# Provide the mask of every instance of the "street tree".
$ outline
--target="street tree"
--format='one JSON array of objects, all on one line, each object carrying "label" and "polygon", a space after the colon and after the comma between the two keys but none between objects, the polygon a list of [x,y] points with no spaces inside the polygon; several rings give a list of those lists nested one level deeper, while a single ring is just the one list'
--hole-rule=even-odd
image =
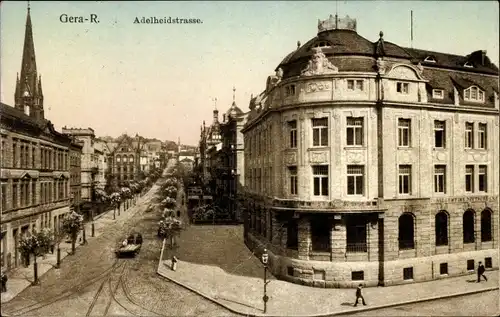
[{"label": "street tree", "polygon": [[83,216],[73,211],[65,216],[63,219],[61,228],[63,232],[64,232],[69,236],[71,240],[72,250],[72,254],[75,254],[75,245],[77,237],[79,230],[81,230],[83,226]]},{"label": "street tree", "polygon": [[182,221],[173,217],[170,216],[163,219],[163,220],[159,222],[159,226],[158,235],[160,238],[167,239],[170,241],[170,247],[173,248],[175,244],[176,246],[175,238],[179,235],[183,228]]}]

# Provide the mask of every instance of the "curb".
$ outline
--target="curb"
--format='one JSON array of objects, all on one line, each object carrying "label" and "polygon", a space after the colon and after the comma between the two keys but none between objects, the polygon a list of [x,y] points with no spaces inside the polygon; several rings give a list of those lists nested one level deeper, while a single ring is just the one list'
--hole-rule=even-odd
[{"label": "curb", "polygon": [[[285,315],[292,317],[322,317],[348,315],[356,313],[376,310],[393,307],[425,302],[437,300],[457,297],[470,295],[497,290],[499,290],[498,286],[471,291],[425,298],[392,303],[356,309],[346,310],[336,312],[302,315]],[[166,279],[195,293],[232,312],[242,316],[257,317],[280,317],[284,315],[260,314],[250,314],[242,312],[230,307],[216,299],[197,290],[176,280],[166,276],[161,273],[160,270],[161,260],[158,267],[157,274]]]},{"label": "curb", "polygon": [[430,297],[426,298],[393,303],[380,305],[376,306],[363,308],[355,310],[351,310],[347,311],[347,310],[329,314],[319,315],[314,316],[337,316],[369,311],[377,310],[387,308],[406,305],[425,302],[444,299],[453,298],[463,296],[471,295],[480,293],[492,291],[499,290],[498,286],[495,287],[491,287],[483,289],[458,293],[439,296]]}]

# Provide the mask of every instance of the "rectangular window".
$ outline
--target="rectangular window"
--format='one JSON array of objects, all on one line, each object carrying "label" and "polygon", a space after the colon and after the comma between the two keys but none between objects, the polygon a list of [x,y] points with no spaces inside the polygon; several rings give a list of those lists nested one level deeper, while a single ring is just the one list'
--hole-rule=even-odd
[{"label": "rectangular window", "polygon": [[4,141],[4,137],[2,137],[1,144],[1,167],[7,167],[8,165],[6,163],[6,142]]},{"label": "rectangular window", "polygon": [[473,259],[469,259],[468,261],[467,259],[467,269],[468,271],[472,271],[475,270],[475,261]]},{"label": "rectangular window", "polygon": [[411,194],[411,165],[400,165],[399,168],[399,194]]},{"label": "rectangular window", "polygon": [[313,133],[313,146],[327,146],[328,144],[328,118],[319,118],[317,119],[312,119]]},{"label": "rectangular window", "polygon": [[331,252],[331,224],[326,216],[318,215],[316,217],[312,218],[310,222],[311,238],[311,247],[312,251],[327,252]]},{"label": "rectangular window", "polygon": [[490,257],[486,257],[485,260],[485,268],[492,268],[492,258]]},{"label": "rectangular window", "polygon": [[1,186],[1,194],[0,192],[1,200],[1,210],[3,211],[7,210],[7,185],[6,183],[2,183]]},{"label": "rectangular window", "polygon": [[406,280],[413,280],[413,267],[408,267],[403,269],[403,279]]},{"label": "rectangular window", "polygon": [[407,83],[397,82],[396,84],[397,92],[403,94],[408,94],[409,92],[409,84]]},{"label": "rectangular window", "polygon": [[487,166],[485,165],[481,165],[479,166],[478,175],[478,190],[481,192],[487,192]]},{"label": "rectangular window", "polygon": [[402,118],[398,119],[398,146],[403,147],[408,147],[410,146],[411,138],[411,120],[409,119],[405,119]]},{"label": "rectangular window", "polygon": [[448,274],[448,264],[446,263],[440,263],[440,274],[442,275],[444,275]]},{"label": "rectangular window", "polygon": [[465,180],[465,191],[469,193],[475,192],[474,191],[474,166],[472,165],[466,165]]},{"label": "rectangular window", "polygon": [[18,167],[18,160],[19,160],[17,156],[17,142],[14,140],[13,139],[12,150],[13,164],[11,165],[15,168]]},{"label": "rectangular window", "polygon": [[20,193],[21,191],[20,198],[20,207],[22,207],[26,205],[26,202],[25,197],[26,199],[25,185],[24,181],[21,181],[20,184]]},{"label": "rectangular window", "polygon": [[18,206],[18,181],[13,181],[12,190],[12,208],[17,208]]},{"label": "rectangular window", "polygon": [[481,149],[486,149],[487,133],[487,125],[485,124],[479,124],[478,129],[478,148]]},{"label": "rectangular window", "polygon": [[290,178],[290,194],[293,195],[298,195],[298,182],[297,167],[295,166],[290,166],[289,168],[288,166]]},{"label": "rectangular window", "polygon": [[287,248],[290,249],[294,250],[298,250],[298,224],[296,219],[292,219],[288,221],[287,228]]},{"label": "rectangular window", "polygon": [[354,84],[355,86],[354,82],[356,81],[352,80],[347,80],[347,89],[350,90],[354,90]]},{"label": "rectangular window", "polygon": [[434,172],[434,192],[437,193],[445,193],[446,191],[446,166],[444,165],[435,165]]},{"label": "rectangular window", "polygon": [[363,117],[347,117],[346,133],[347,135],[347,145],[350,146],[362,146],[363,144],[364,135],[363,130],[363,124],[364,122]]},{"label": "rectangular window", "polygon": [[433,98],[436,99],[443,99],[444,95],[443,90],[441,89],[433,89]]},{"label": "rectangular window", "polygon": [[288,122],[289,130],[290,143],[290,148],[297,148],[297,121],[295,120]]},{"label": "rectangular window", "polygon": [[33,179],[32,183],[31,188],[32,186],[31,193],[32,201],[32,205],[35,205],[36,203],[36,193],[37,195],[36,187],[36,183]]},{"label": "rectangular window", "polygon": [[356,89],[362,91],[364,90],[364,81],[362,80],[356,80]]},{"label": "rectangular window", "polygon": [[351,273],[351,277],[352,281],[360,281],[364,280],[364,271],[354,271]]},{"label": "rectangular window", "polygon": [[36,149],[35,144],[32,148],[32,155],[31,160],[32,158],[31,166],[32,168],[36,168]]},{"label": "rectangular window", "polygon": [[288,85],[290,86],[286,86],[285,91],[285,93],[286,97],[295,95],[295,85]]},{"label": "rectangular window", "polygon": [[445,121],[441,121],[435,120],[434,123],[435,147],[436,148],[445,148],[446,132],[446,126]]},{"label": "rectangular window", "polygon": [[319,165],[317,166],[312,166],[313,172],[313,192],[315,196],[328,196],[328,179],[329,171],[328,173],[329,166],[327,165]]},{"label": "rectangular window", "polygon": [[347,89],[351,91],[357,90],[362,91],[364,90],[364,81],[362,80],[347,80]]},{"label": "rectangular window", "polygon": [[465,125],[465,148],[466,148],[470,149],[474,147],[474,134],[473,123],[469,122],[466,122]]},{"label": "rectangular window", "polygon": [[347,165],[347,195],[364,195],[364,165]]}]

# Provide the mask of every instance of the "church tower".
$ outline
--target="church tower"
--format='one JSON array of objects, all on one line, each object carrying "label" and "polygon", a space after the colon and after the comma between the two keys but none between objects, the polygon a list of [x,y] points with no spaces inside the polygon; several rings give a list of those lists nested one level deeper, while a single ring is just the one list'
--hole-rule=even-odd
[{"label": "church tower", "polygon": [[21,70],[20,77],[18,73],[16,81],[15,98],[15,108],[24,112],[25,114],[38,120],[44,120],[43,95],[41,81],[41,75],[39,78],[37,73],[35,52],[29,3],[28,5],[24,43]]}]

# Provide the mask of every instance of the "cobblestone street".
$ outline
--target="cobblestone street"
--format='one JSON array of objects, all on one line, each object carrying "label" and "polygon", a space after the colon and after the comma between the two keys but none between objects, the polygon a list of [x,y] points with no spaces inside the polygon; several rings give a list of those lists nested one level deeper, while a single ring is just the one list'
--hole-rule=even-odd
[{"label": "cobblestone street", "polygon": [[[30,286],[9,302],[2,305],[2,313],[8,316],[101,316],[105,315],[122,316],[138,315],[145,316],[227,316],[229,312],[199,296],[160,277],[156,273],[162,242],[156,236],[157,224],[160,217],[156,212],[146,212],[146,206],[153,197],[150,193],[146,199],[126,212],[136,212],[135,216],[125,221],[117,219],[117,222],[109,225],[107,232],[92,240],[88,244],[77,249],[76,255],[65,258],[59,270],[53,269],[41,277],[39,286]],[[140,232],[144,239],[141,251],[135,259],[115,259],[114,248],[132,230]],[[156,185],[152,190],[157,190]]]}]

